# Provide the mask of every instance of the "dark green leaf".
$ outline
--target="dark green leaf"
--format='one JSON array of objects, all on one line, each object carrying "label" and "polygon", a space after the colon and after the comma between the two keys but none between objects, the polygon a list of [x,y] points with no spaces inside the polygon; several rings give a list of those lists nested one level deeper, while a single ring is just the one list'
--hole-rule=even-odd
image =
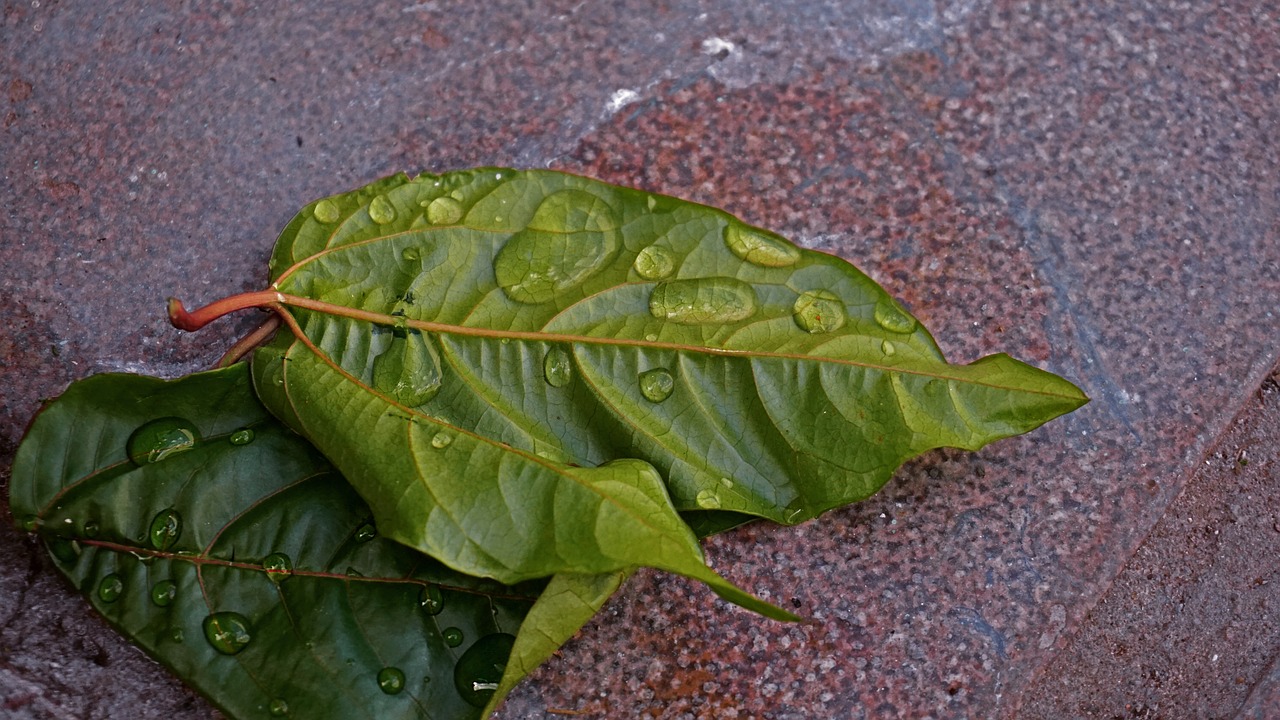
[{"label": "dark green leaf", "polygon": [[[58,566],[112,624],[235,718],[262,718],[287,708],[289,716],[313,718],[478,718],[498,679],[487,677],[504,664],[515,634],[525,640],[522,620],[541,591],[538,585],[511,587],[459,574],[410,549],[379,536],[367,507],[318,452],[267,414],[252,394],[244,364],[171,382],[130,375],[100,375],[75,384],[38,416],[18,451],[13,469],[10,504],[24,526],[41,533]],[[545,645],[549,634],[566,640],[606,598],[602,595],[592,609],[539,621],[533,641]],[[526,671],[508,673],[514,684]],[[542,656],[521,664],[530,670]]]},{"label": "dark green leaf", "polygon": [[464,571],[510,581],[558,572],[595,574],[644,563],[708,580],[723,594],[732,590],[703,571],[657,480],[664,478],[676,511],[724,510],[794,523],[876,492],[905,459],[941,445],[975,449],[997,438],[1025,432],[1087,401],[1069,382],[1000,354],[963,366],[949,365],[927,331],[869,278],[840,258],[805,250],[714,209],[561,173],[486,169],[438,176],[398,177],[308,206],[284,231],[273,254],[273,288],[258,300],[275,303],[293,329],[254,357],[257,388],[266,405],[318,445],[369,501],[384,530]]}]

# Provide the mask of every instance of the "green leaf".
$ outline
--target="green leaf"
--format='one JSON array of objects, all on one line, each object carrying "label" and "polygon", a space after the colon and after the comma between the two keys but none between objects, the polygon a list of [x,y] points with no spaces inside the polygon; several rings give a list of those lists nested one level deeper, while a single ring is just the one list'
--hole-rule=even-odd
[{"label": "green leaf", "polygon": [[[10,505],[24,527],[41,533],[59,567],[107,620],[234,718],[263,718],[286,712],[292,717],[377,718],[478,718],[500,676],[514,639],[518,648],[529,644],[522,621],[542,589],[539,585],[507,586],[461,575],[414,551],[377,535],[368,507],[314,449],[266,413],[251,392],[248,369],[243,364],[170,382],[130,375],[99,375],[75,384],[36,417],[15,458]],[[567,639],[608,596],[600,596],[593,608],[559,618],[542,616],[530,630],[545,657],[548,635]],[[520,671],[507,671],[506,688],[537,663],[522,653]]]},{"label": "green leaf", "polygon": [[[1088,401],[1075,385],[1000,354],[963,366],[949,365],[924,327],[863,273],[839,258],[806,250],[712,208],[552,171],[485,170],[395,178],[306,207],[283,232],[272,257],[273,287],[238,302],[275,305],[292,329],[254,357],[258,392],[270,409],[312,440],[358,488],[387,532],[457,568],[510,581],[559,572],[597,574],[641,563],[693,575],[691,545],[676,530],[655,480],[664,478],[675,511],[729,510],[791,524],[875,493],[905,459],[938,446],[977,449],[994,439],[1025,432]],[[648,518],[665,518],[656,531]]]}]

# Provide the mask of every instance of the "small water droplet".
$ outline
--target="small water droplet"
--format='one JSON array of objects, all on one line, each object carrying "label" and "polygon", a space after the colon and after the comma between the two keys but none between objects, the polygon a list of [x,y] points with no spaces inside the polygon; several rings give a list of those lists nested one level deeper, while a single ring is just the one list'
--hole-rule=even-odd
[{"label": "small water droplet", "polygon": [[208,643],[218,652],[228,655],[235,655],[244,649],[252,640],[251,626],[247,618],[237,612],[226,611],[211,614],[203,620],[203,632]]},{"label": "small water droplet", "polygon": [[382,195],[377,195],[370,203],[368,210],[370,218],[376,223],[380,225],[384,225],[393,221],[396,219],[396,212],[394,207],[386,197]]},{"label": "small water droplet", "polygon": [[671,252],[665,248],[655,245],[650,245],[641,250],[638,254],[633,264],[634,271],[642,278],[648,280],[659,280],[670,276],[675,268],[675,259]]},{"label": "small water droplet", "polygon": [[916,320],[899,308],[897,304],[891,299],[884,297],[877,302],[874,311],[874,317],[877,323],[885,330],[896,333],[903,334],[912,332],[916,326]]},{"label": "small water droplet", "polygon": [[887,356],[893,356],[896,352],[896,348],[893,342],[887,339],[882,341],[882,349],[883,353]]},{"label": "small water droplet", "polygon": [[171,548],[177,541],[181,535],[183,522],[181,516],[176,510],[169,508],[158,513],[151,522],[149,532],[149,540],[152,547],[157,550],[165,551]]},{"label": "small water droplet", "polygon": [[656,342],[659,337],[657,333],[649,333],[645,335],[645,340],[648,342]]},{"label": "small water droplet", "polygon": [[660,403],[666,400],[672,393],[674,389],[674,379],[671,373],[664,368],[656,368],[640,373],[639,378],[639,387],[642,395],[651,402]]},{"label": "small water droplet", "polygon": [[464,636],[463,631],[456,627],[449,627],[444,630],[442,634],[445,644],[450,647],[458,647],[463,642]]},{"label": "small water droplet", "polygon": [[340,218],[340,209],[336,203],[329,199],[324,199],[317,203],[313,210],[313,216],[318,222],[326,224],[334,222]]},{"label": "small water droplet", "polygon": [[730,478],[726,477],[722,477],[719,481],[720,485],[726,488],[726,489],[730,489],[734,487],[734,482]]},{"label": "small water droplet", "polygon": [[37,515],[33,514],[25,514],[20,521],[20,525],[23,531],[28,532],[35,532],[39,526],[39,519]]},{"label": "small water droplet", "polygon": [[98,586],[97,591],[99,598],[103,601],[108,603],[115,602],[123,592],[124,586],[123,582],[119,575],[112,573],[103,577]]},{"label": "small water droplet", "polygon": [[46,540],[47,547],[53,556],[60,562],[66,564],[73,564],[77,562],[81,553],[81,549],[79,543],[62,537],[55,537]]},{"label": "small water droplet", "polygon": [[716,277],[712,278],[675,280],[656,285],[650,297],[649,309],[652,316],[682,324],[710,324],[738,322],[752,316],[756,310],[756,296],[751,286],[735,278]]},{"label": "small water droplet", "polygon": [[453,441],[453,437],[445,432],[437,432],[430,441],[432,446],[437,449],[443,449],[448,447]]},{"label": "small water droplet", "polygon": [[197,429],[192,423],[182,418],[174,417],[166,417],[148,422],[135,430],[128,440],[126,448],[130,460],[140,466],[157,462],[192,449],[200,439]]},{"label": "small water droplet", "polygon": [[452,197],[443,196],[433,199],[427,207],[426,214],[428,222],[435,225],[441,225],[454,224],[462,218],[463,208],[461,204]]},{"label": "small water droplet", "polygon": [[278,717],[282,717],[288,715],[289,711],[289,707],[287,701],[282,698],[276,698],[271,700],[268,707],[268,711],[271,716]]},{"label": "small water droplet", "polygon": [[545,355],[543,366],[546,382],[553,387],[559,388],[567,386],[573,377],[573,364],[568,352],[558,346],[553,346]]},{"label": "small water droplet", "polygon": [[702,490],[697,493],[695,500],[698,506],[704,509],[718,509],[721,505],[720,497],[712,490]]},{"label": "small water droplet", "polygon": [[515,641],[514,636],[504,633],[494,633],[480,638],[462,654],[454,668],[454,679],[455,687],[459,694],[467,703],[477,707],[482,707],[490,700],[503,676]]},{"label": "small water droplet", "polygon": [[357,542],[366,542],[374,539],[377,535],[376,529],[374,525],[370,523],[364,523],[356,532],[354,537]]},{"label": "small water droplet", "polygon": [[171,629],[169,636],[170,640],[176,643],[182,643],[185,639],[185,632],[180,628],[176,627]]},{"label": "small water droplet", "polygon": [[812,334],[828,333],[837,330],[845,324],[847,317],[844,303],[838,296],[827,290],[806,291],[799,296],[793,306],[793,318],[800,328]]},{"label": "small water droplet", "polygon": [[286,579],[292,574],[293,570],[292,562],[288,555],[278,552],[270,554],[263,559],[262,563],[262,567],[269,579],[277,583],[281,582]]},{"label": "small water droplet", "polygon": [[83,533],[86,538],[91,539],[97,538],[100,533],[100,526],[98,522],[90,520],[85,522],[83,526]]},{"label": "small water droplet", "polygon": [[647,206],[650,211],[652,211],[656,208],[657,204],[657,199],[653,196],[648,196],[646,202]]},{"label": "small water droplet", "polygon": [[419,604],[423,611],[430,615],[437,615],[443,610],[444,604],[444,599],[441,591],[436,585],[426,585],[420,590],[419,600]]},{"label": "small water droplet", "polygon": [[253,442],[255,438],[255,432],[249,428],[242,428],[232,433],[228,438],[230,443],[235,446],[242,446],[247,445]]},{"label": "small water droplet", "polygon": [[743,260],[756,265],[773,268],[790,266],[799,260],[800,252],[797,247],[778,235],[735,223],[731,223],[725,227],[724,234],[725,243],[736,256]]},{"label": "small water droplet", "polygon": [[401,256],[404,261],[412,263],[420,261],[421,256],[421,252],[419,248],[415,246],[407,246],[401,252]]},{"label": "small water droplet", "polygon": [[377,683],[380,690],[389,695],[394,695],[399,693],[404,689],[405,683],[405,675],[400,669],[393,667],[385,667],[377,674]]},{"label": "small water droplet", "polygon": [[151,598],[153,603],[158,606],[163,607],[169,606],[176,599],[177,591],[177,587],[176,583],[170,580],[162,580],[154,585],[151,590]]}]

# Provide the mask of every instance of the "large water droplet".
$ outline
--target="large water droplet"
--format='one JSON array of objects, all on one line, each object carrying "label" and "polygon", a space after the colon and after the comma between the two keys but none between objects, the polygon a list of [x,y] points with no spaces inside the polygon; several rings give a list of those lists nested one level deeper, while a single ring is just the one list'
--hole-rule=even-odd
[{"label": "large water droplet", "polygon": [[326,224],[334,222],[340,218],[340,209],[336,203],[329,199],[324,199],[315,205],[313,212],[314,217],[318,222]]},{"label": "large water droplet", "polygon": [[99,598],[104,602],[111,603],[116,601],[120,596],[124,589],[123,581],[119,575],[112,573],[103,577],[98,586],[97,591]]},{"label": "large water droplet", "polygon": [[191,450],[200,439],[197,429],[192,423],[182,418],[174,417],[165,417],[145,423],[131,434],[126,447],[129,459],[139,466],[158,462],[169,457]]},{"label": "large water droplet", "polygon": [[46,545],[53,556],[60,562],[66,564],[72,564],[77,563],[81,553],[81,548],[78,542],[60,537],[46,539]]},{"label": "large water droplet", "polygon": [[206,639],[211,646],[219,652],[228,655],[234,655],[243,650],[252,641],[251,626],[247,618],[237,612],[226,611],[211,614],[203,620],[203,631]]},{"label": "large water droplet", "polygon": [[157,550],[165,551],[171,548],[180,537],[182,529],[182,517],[176,510],[169,508],[158,513],[152,520],[149,530],[149,538],[151,546]]},{"label": "large water droplet", "polygon": [[455,666],[454,673],[455,687],[460,695],[467,703],[477,707],[483,707],[494,694],[505,671],[515,640],[514,636],[504,633],[496,633],[482,637],[463,653]]},{"label": "large water droplet", "polygon": [[287,701],[282,698],[276,698],[271,700],[268,706],[268,711],[271,716],[276,717],[282,717],[288,715],[289,709]]},{"label": "large water droplet", "polygon": [[721,502],[719,497],[714,490],[705,489],[698,492],[695,499],[696,504],[701,508],[711,510],[721,508]]},{"label": "large water droplet", "polygon": [[664,368],[657,368],[642,372],[639,376],[639,387],[642,395],[651,402],[658,403],[662,402],[670,396],[674,389],[674,379],[671,373]]},{"label": "large water droplet", "polygon": [[886,297],[880,299],[877,303],[874,310],[874,317],[877,323],[885,330],[896,333],[903,334],[912,332],[916,326],[916,320],[899,308],[893,300]]},{"label": "large water droplet", "polygon": [[262,567],[269,579],[277,583],[281,582],[286,579],[292,574],[293,568],[291,560],[288,555],[278,552],[270,554],[263,559],[262,563]]},{"label": "large water droplet", "polygon": [[725,243],[736,256],[743,260],[756,265],[773,268],[790,266],[800,258],[800,252],[798,248],[783,238],[775,234],[737,224],[731,223],[725,227],[724,234]]},{"label": "large water droplet", "polygon": [[573,365],[569,353],[559,346],[554,346],[546,354],[543,365],[545,381],[553,387],[560,388],[568,385],[572,378],[573,372]]},{"label": "large water droplet", "polygon": [[844,303],[838,296],[828,290],[817,290],[803,292],[797,299],[793,307],[793,317],[799,327],[812,334],[827,333],[837,330],[845,324],[847,317]]},{"label": "large water droplet", "polygon": [[377,674],[377,683],[380,690],[389,695],[394,695],[399,693],[404,689],[405,683],[405,675],[399,668],[391,667],[385,667]]},{"label": "large water droplet", "polygon": [[377,195],[370,203],[368,211],[370,217],[376,224],[383,225],[389,223],[395,220],[396,216],[396,212],[394,207],[386,197],[382,195]]},{"label": "large water droplet", "polygon": [[495,279],[508,297],[517,302],[532,304],[548,302],[564,291],[576,287],[606,267],[618,248],[617,222],[612,209],[599,197],[580,190],[563,190],[547,196],[538,207],[525,229],[513,235],[494,258]]},{"label": "large water droplet", "polygon": [[387,349],[375,358],[373,366],[373,384],[379,390],[391,396],[397,402],[409,408],[421,406],[436,396],[441,388],[442,379],[440,358],[433,343],[419,331],[398,326]]},{"label": "large water droplet", "polygon": [[464,635],[461,629],[454,627],[448,627],[442,633],[443,640],[448,647],[458,647],[464,641]]},{"label": "large water droplet", "polygon": [[426,585],[420,590],[419,601],[420,606],[428,615],[437,615],[443,610],[444,604],[444,599],[441,591],[436,585]]},{"label": "large water droplet", "polygon": [[228,439],[230,443],[235,446],[243,446],[252,443],[255,438],[255,431],[249,428],[242,428],[233,432]]},{"label": "large water droplet", "polygon": [[756,296],[751,286],[737,279],[725,277],[676,280],[662,283],[653,289],[649,302],[649,310],[654,317],[682,324],[713,324],[738,322],[752,316],[756,309]]},{"label": "large water droplet", "polygon": [[454,224],[462,218],[463,212],[463,207],[455,198],[443,196],[434,199],[427,205],[426,216],[429,223],[436,225]]},{"label": "large water droplet", "polygon": [[177,591],[177,587],[176,583],[170,580],[162,580],[154,585],[151,590],[151,599],[154,604],[161,607],[169,606],[176,599]]},{"label": "large water droplet", "polygon": [[443,432],[437,432],[432,438],[430,442],[433,448],[440,449],[446,448],[453,443],[453,437],[447,433],[442,431]]},{"label": "large water droplet", "polygon": [[641,250],[634,261],[633,268],[640,277],[647,280],[658,280],[663,279],[671,275],[675,267],[675,259],[671,252],[662,246],[650,245]]}]

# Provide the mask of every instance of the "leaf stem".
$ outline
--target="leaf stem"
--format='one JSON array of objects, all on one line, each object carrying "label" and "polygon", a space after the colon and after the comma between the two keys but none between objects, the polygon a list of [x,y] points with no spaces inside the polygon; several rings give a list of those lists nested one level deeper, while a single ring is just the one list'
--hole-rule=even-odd
[{"label": "leaf stem", "polygon": [[272,313],[264,323],[238,341],[230,348],[224,354],[217,364],[219,368],[226,367],[239,361],[257,347],[269,340],[282,322],[278,313]]},{"label": "leaf stem", "polygon": [[180,300],[171,297],[168,302],[168,312],[171,324],[176,328],[186,331],[195,331],[228,313],[253,307],[262,307],[274,305],[284,301],[284,295],[273,290],[238,294],[218,300],[194,311],[188,311]]}]

